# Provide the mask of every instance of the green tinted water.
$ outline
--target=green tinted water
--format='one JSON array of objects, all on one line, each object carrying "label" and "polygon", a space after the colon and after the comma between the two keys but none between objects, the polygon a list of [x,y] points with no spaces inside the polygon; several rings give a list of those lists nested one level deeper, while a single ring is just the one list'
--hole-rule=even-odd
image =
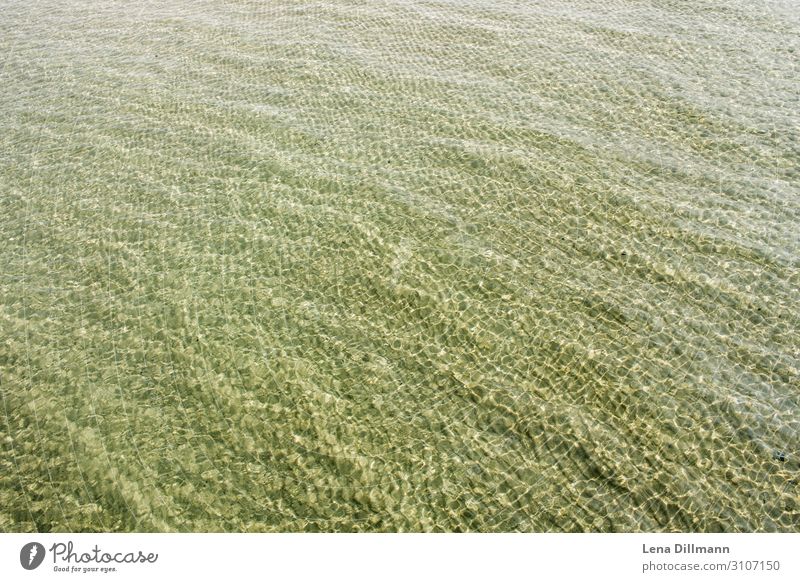
[{"label": "green tinted water", "polygon": [[800,18],[793,1],[451,0],[124,2],[4,1],[0,11],[0,531],[159,530],[800,531]]}]

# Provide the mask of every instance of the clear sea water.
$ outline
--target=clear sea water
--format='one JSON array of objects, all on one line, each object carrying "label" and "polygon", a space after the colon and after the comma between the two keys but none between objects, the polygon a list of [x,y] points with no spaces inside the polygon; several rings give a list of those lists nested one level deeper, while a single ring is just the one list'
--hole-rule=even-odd
[{"label": "clear sea water", "polygon": [[0,531],[800,531],[800,10],[795,0],[432,0],[226,1],[0,0]]}]

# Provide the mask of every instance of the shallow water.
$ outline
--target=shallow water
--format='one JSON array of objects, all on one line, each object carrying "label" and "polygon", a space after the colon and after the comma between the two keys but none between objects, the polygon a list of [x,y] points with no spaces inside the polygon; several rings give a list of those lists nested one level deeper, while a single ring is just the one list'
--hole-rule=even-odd
[{"label": "shallow water", "polygon": [[0,444],[0,531],[243,531],[799,531],[800,515],[800,16],[793,1],[408,0],[95,2],[0,1]]}]

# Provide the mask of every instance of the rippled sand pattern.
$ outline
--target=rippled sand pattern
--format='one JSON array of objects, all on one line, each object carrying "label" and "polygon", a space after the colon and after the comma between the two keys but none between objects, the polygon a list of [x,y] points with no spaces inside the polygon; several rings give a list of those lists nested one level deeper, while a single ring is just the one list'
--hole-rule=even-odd
[{"label": "rippled sand pattern", "polygon": [[0,531],[250,531],[800,531],[800,14],[794,0],[590,0],[150,1],[0,1]]}]

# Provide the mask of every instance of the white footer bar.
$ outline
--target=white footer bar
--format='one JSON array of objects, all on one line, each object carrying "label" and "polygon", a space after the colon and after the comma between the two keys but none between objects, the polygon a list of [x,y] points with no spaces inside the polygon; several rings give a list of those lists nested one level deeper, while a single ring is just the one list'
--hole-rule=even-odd
[{"label": "white footer bar", "polygon": [[633,580],[738,580],[779,582],[800,580],[800,533],[796,534],[0,534],[0,581],[93,580],[120,582],[130,580],[175,580],[227,578],[232,580],[341,580],[349,582],[411,579],[454,581],[575,579],[624,581]]}]

